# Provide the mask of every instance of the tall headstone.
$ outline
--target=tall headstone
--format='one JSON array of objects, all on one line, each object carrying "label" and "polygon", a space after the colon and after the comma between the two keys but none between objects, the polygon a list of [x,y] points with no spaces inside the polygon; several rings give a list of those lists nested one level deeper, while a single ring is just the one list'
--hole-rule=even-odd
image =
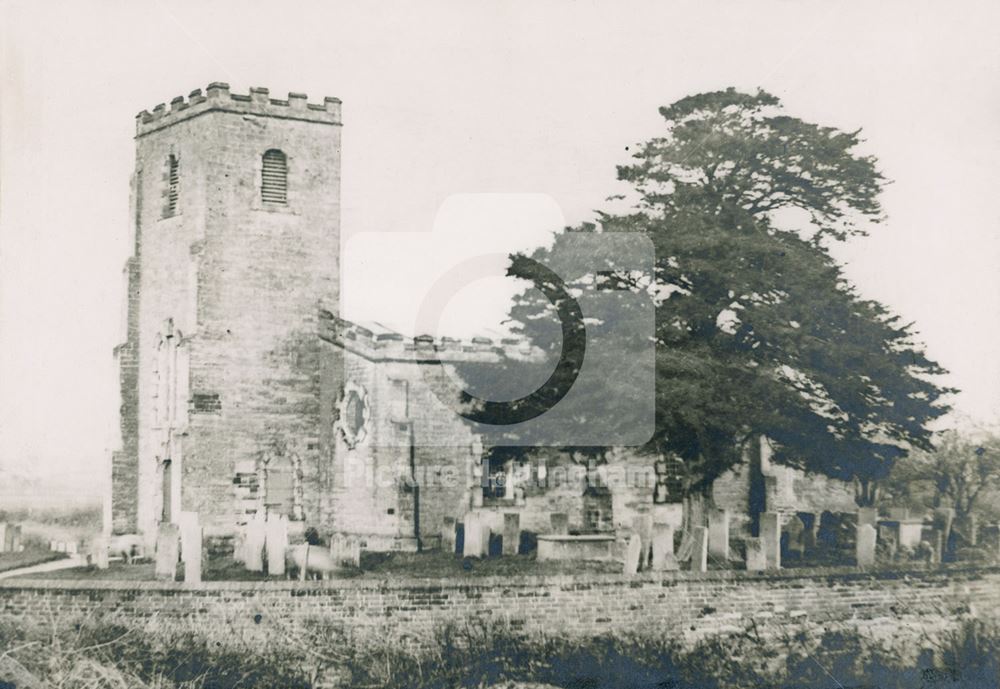
[{"label": "tall headstone", "polygon": [[503,555],[517,555],[520,541],[520,515],[517,513],[505,513],[504,518],[502,539],[502,551]]},{"label": "tall headstone", "polygon": [[857,527],[856,550],[856,558],[858,567],[872,567],[875,563],[875,559],[877,536],[877,529],[873,525],[866,523],[859,523]]},{"label": "tall headstone", "polygon": [[91,545],[90,563],[98,569],[103,570],[108,569],[109,565],[109,539],[103,535],[94,539]]},{"label": "tall headstone", "polygon": [[184,567],[184,581],[190,583],[199,583],[202,579],[202,563],[203,533],[197,513],[184,511],[178,515],[181,547],[181,557]]},{"label": "tall headstone", "polygon": [[786,536],[785,549],[788,554],[794,554],[801,559],[805,552],[805,537],[806,529],[802,520],[797,515],[792,517],[785,526],[784,531]]},{"label": "tall headstone", "polygon": [[724,561],[728,561],[730,557],[729,533],[730,529],[730,515],[727,509],[711,509],[709,513],[708,535],[709,539],[709,552],[712,557]]},{"label": "tall headstone", "polygon": [[264,568],[263,561],[263,556],[266,539],[266,524],[262,515],[256,515],[247,524],[245,528],[244,549],[244,560],[247,571],[262,572]]},{"label": "tall headstone", "polygon": [[638,572],[641,553],[641,540],[638,534],[628,534],[625,546],[624,563],[623,572],[627,575],[634,575]]},{"label": "tall headstone", "polygon": [[288,544],[288,521],[286,516],[271,514],[265,524],[265,547],[267,558],[267,573],[271,576],[283,576],[285,572],[285,554]]},{"label": "tall headstone", "polygon": [[489,540],[491,531],[482,514],[477,512],[470,512],[465,515],[463,553],[463,557],[488,557]]},{"label": "tall headstone", "polygon": [[650,565],[652,558],[652,541],[654,526],[653,515],[648,513],[644,513],[635,516],[633,526],[634,531],[639,535],[641,547],[640,554],[640,569],[646,570]]},{"label": "tall headstone", "polygon": [[764,572],[767,568],[767,560],[765,552],[764,539],[757,537],[746,538],[746,570],[754,572]]},{"label": "tall headstone", "polygon": [[659,571],[670,571],[679,569],[678,564],[674,551],[674,531],[673,526],[666,524],[654,524],[652,540],[652,569]]},{"label": "tall headstone", "polygon": [[456,545],[456,520],[452,517],[444,517],[441,536],[441,547],[443,552],[454,554]]},{"label": "tall headstone", "polygon": [[8,524],[7,526],[5,538],[6,542],[6,548],[8,552],[21,552],[21,530],[22,528],[20,524]]},{"label": "tall headstone", "polygon": [[979,526],[976,514],[969,514],[967,520],[966,525],[968,542],[970,546],[977,546],[979,539]]},{"label": "tall headstone", "polygon": [[691,571],[706,572],[708,568],[708,527],[699,526],[693,528],[693,538],[694,548],[691,561]]},{"label": "tall headstone", "polygon": [[931,536],[932,556],[931,554],[932,563],[937,564],[941,564],[943,561],[945,546],[945,532],[941,529],[935,527],[932,531]]},{"label": "tall headstone", "polygon": [[168,523],[161,523],[158,530],[156,544],[156,552],[154,574],[157,579],[174,581],[176,574],[176,570],[179,559],[180,539],[179,530],[176,524]]},{"label": "tall headstone", "polygon": [[567,513],[556,512],[550,514],[550,521],[553,534],[560,535],[568,534],[569,530],[569,522]]},{"label": "tall headstone", "polygon": [[0,522],[0,553],[7,552],[7,544],[6,546],[7,532],[9,525],[5,522]]},{"label": "tall headstone", "polygon": [[331,539],[330,548],[333,559],[337,565],[358,568],[361,566],[361,540],[354,536],[344,536],[340,535]]},{"label": "tall headstone", "polygon": [[766,558],[767,568],[775,570],[780,569],[781,563],[780,543],[781,539],[780,514],[773,512],[765,512],[760,514],[760,537],[763,543]]}]

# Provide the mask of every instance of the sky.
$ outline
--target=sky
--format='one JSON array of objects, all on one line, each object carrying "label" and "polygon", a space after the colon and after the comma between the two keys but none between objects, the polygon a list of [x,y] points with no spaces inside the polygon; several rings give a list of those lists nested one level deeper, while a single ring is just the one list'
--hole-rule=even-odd
[{"label": "sky", "polygon": [[[931,355],[952,372],[945,382],[963,389],[953,402],[962,420],[996,422],[1000,408],[1000,236],[996,190],[1000,184],[1000,5],[990,2],[659,2],[307,3],[200,1],[8,2],[0,6],[0,466],[34,472],[96,476],[102,473],[115,422],[116,378],[111,352],[119,337],[135,113],[215,81],[230,82],[234,94],[265,85],[276,98],[290,91],[307,92],[314,103],[333,95],[344,101],[342,214],[345,316],[379,320],[409,332],[423,296],[447,267],[473,255],[524,249],[544,243],[556,228],[590,219],[618,191],[614,167],[629,160],[626,148],[663,131],[657,108],[690,94],[727,87],[770,90],[795,117],[850,130],[863,128],[864,152],[875,154],[891,183],[882,198],[889,219],[872,234],[836,251],[863,294],[884,302],[914,325]],[[512,287],[499,277],[487,275],[442,306],[441,331],[462,335],[496,330]]]}]

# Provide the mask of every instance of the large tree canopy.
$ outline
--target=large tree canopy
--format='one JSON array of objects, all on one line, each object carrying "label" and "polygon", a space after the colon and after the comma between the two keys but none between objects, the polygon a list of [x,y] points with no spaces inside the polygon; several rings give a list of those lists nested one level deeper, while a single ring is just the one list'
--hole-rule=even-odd
[{"label": "large tree canopy", "polygon": [[[537,250],[529,257],[546,266],[556,262],[567,285],[593,285],[593,256],[573,256],[572,233],[643,232],[655,246],[654,275],[616,274],[617,287],[649,295],[655,308],[656,429],[646,450],[677,452],[694,470],[694,487],[705,489],[716,476],[740,460],[743,443],[763,433],[778,443],[776,460],[860,484],[862,503],[871,502],[873,486],[910,447],[928,448],[928,423],[948,410],[933,376],[944,371],[926,356],[909,327],[880,303],[860,296],[829,252],[829,245],[863,233],[883,219],[877,196],[885,182],[872,157],[857,154],[858,134],[815,125],[782,113],[778,99],[768,93],[744,94],[732,89],[689,97],[661,109],[665,134],[638,147],[632,164],[619,168],[619,178],[632,183],[642,199],[632,213],[599,215],[597,222],[570,229],[556,237],[553,247]],[[530,290],[520,297],[509,313],[518,330],[550,353],[558,353],[562,337],[553,317],[557,307]],[[580,425],[590,423],[607,386],[628,386],[635,373],[628,371],[629,347],[643,348],[648,342],[627,341],[614,352],[588,344],[587,356],[602,356],[603,382],[577,398]],[[603,313],[588,313],[587,339],[594,344],[611,332],[642,332],[628,320],[639,316],[609,304]],[[531,279],[533,262],[514,256],[509,274]]]}]

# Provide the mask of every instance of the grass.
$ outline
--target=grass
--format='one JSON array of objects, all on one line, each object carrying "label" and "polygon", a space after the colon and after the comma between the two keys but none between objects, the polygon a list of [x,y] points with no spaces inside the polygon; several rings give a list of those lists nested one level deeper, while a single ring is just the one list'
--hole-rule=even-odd
[{"label": "grass", "polygon": [[[621,564],[616,562],[538,562],[533,554],[479,559],[432,551],[421,553],[362,553],[361,569],[348,569],[341,572],[337,578],[369,577],[385,579],[408,578],[455,579],[496,576],[530,576],[572,574],[581,572],[602,573],[621,573]],[[46,579],[69,580],[80,579],[130,581],[154,581],[154,565],[148,562],[127,565],[120,562],[113,562],[107,570],[101,570],[91,566],[66,569],[44,574]],[[269,577],[261,573],[247,571],[245,567],[231,558],[215,558],[206,561],[203,577],[207,581],[259,581],[271,579],[281,580],[289,577]],[[178,568],[178,579],[182,578]]]},{"label": "grass", "polygon": [[601,573],[621,573],[622,563],[609,561],[536,561],[534,554],[486,558],[465,558],[445,552],[432,551],[424,553],[364,553],[361,562],[361,572],[387,578],[449,578],[503,576],[529,576],[571,574],[584,572]]},{"label": "grass", "polygon": [[0,553],[0,572],[4,572],[60,559],[65,558],[65,554],[42,549],[26,548],[24,551],[15,553]]},{"label": "grass", "polygon": [[0,522],[4,521],[19,524],[22,528],[22,540],[28,546],[34,546],[47,549],[51,541],[74,542],[78,543],[90,539],[101,532],[101,506],[57,508],[37,508],[27,507],[0,509]]},{"label": "grass", "polygon": [[904,660],[898,652],[846,625],[840,629],[803,633],[789,631],[763,638],[753,626],[727,636],[716,636],[687,648],[656,630],[571,639],[558,633],[525,635],[515,622],[482,621],[440,626],[428,632],[428,643],[418,649],[405,645],[389,629],[345,628],[310,619],[296,621],[270,635],[266,643],[254,641],[223,627],[208,635],[150,625],[139,628],[119,619],[54,616],[16,625],[0,624],[0,656],[9,656],[41,680],[66,689],[216,689],[353,687],[395,689],[470,689],[550,686],[571,689],[824,689],[835,686],[895,689],[940,686],[950,689],[993,689],[1000,680],[1000,629],[970,619],[953,631],[940,633],[925,650]]}]

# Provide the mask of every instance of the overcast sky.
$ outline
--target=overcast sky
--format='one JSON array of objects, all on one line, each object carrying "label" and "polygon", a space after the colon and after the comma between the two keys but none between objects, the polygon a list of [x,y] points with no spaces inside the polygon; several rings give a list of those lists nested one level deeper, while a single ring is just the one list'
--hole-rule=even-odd
[{"label": "overcast sky", "polygon": [[[627,161],[626,147],[662,131],[657,107],[693,93],[730,86],[769,89],[798,117],[846,129],[864,128],[865,146],[893,182],[883,200],[890,219],[873,235],[837,252],[860,289],[915,323],[932,356],[953,372],[947,382],[963,389],[954,405],[973,420],[994,421],[1000,408],[1000,237],[997,232],[1000,140],[1000,5],[990,2],[625,2],[298,4],[206,1],[155,3],[108,2],[4,2],[0,157],[0,464],[49,472],[101,471],[114,417],[116,375],[110,354],[118,336],[135,113],[217,80],[230,82],[234,94],[267,85],[274,97],[301,90],[314,102],[329,94],[344,100],[343,215],[346,316],[385,320],[405,330],[430,283],[450,264],[469,254],[526,248],[544,241],[553,228],[586,220],[617,190],[614,165]],[[449,305],[442,328],[466,334],[489,329],[502,315],[507,289],[493,278],[479,282]],[[418,232],[396,238],[361,233]]]}]

